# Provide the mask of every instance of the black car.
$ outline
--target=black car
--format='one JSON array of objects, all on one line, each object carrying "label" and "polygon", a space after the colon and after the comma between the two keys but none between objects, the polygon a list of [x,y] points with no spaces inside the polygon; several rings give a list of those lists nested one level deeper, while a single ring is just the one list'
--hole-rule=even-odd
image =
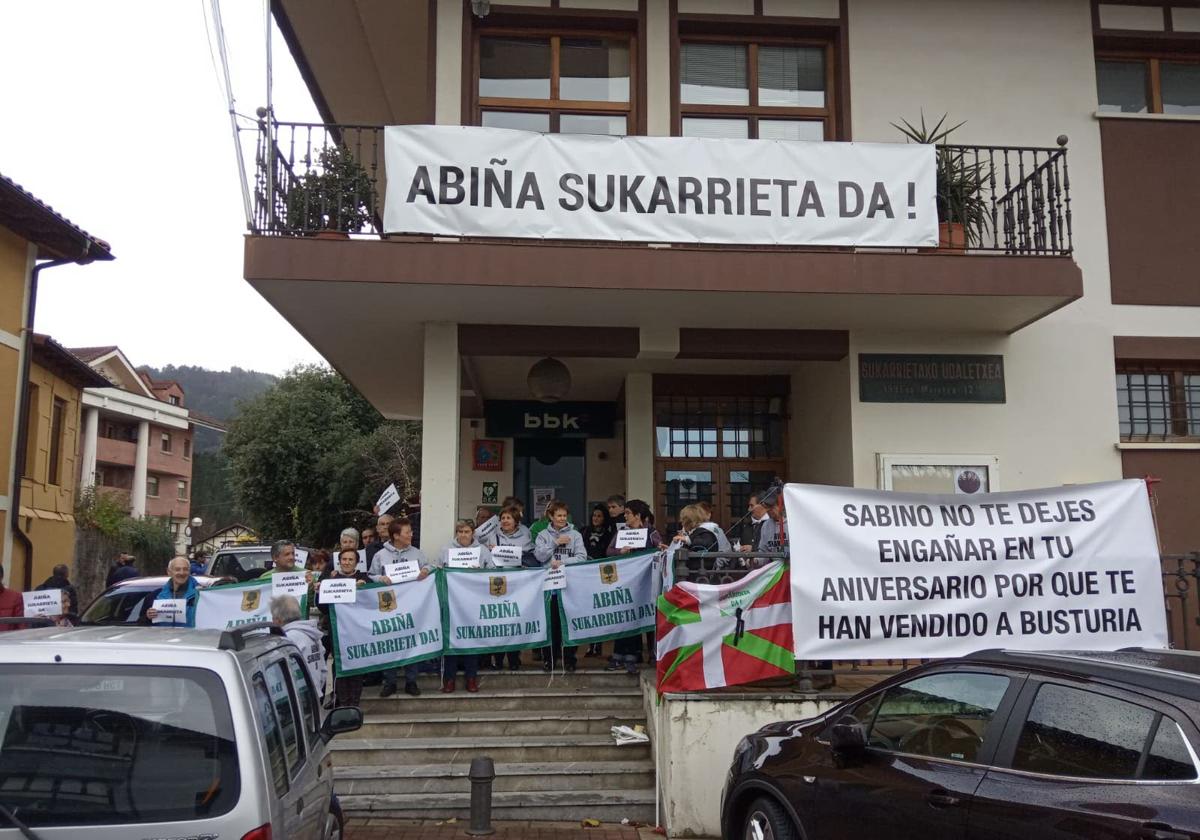
[{"label": "black car", "polygon": [[1112,653],[986,651],[909,670],[887,680],[812,720],[774,723],[743,739],[736,748],[722,800],[722,837],[750,840],[842,840],[865,837],[992,840],[1015,838],[1135,838],[1181,840],[1200,836],[1200,652],[1131,649]]}]

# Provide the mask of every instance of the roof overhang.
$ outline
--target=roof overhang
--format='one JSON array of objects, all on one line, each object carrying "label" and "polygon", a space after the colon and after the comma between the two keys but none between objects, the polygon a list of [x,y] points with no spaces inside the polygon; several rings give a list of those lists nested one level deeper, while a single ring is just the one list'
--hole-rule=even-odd
[{"label": "roof overhang", "polygon": [[82,404],[88,408],[96,408],[102,411],[141,421],[145,420],[160,425],[178,429],[189,429],[190,421],[187,409],[169,405],[158,400],[137,395],[120,388],[109,386],[97,388],[89,388],[83,393]]},{"label": "roof overhang", "polygon": [[7,228],[38,247],[38,258],[87,263],[98,260],[110,260],[114,259],[108,244],[90,235],[11,180],[0,175],[0,227]]}]

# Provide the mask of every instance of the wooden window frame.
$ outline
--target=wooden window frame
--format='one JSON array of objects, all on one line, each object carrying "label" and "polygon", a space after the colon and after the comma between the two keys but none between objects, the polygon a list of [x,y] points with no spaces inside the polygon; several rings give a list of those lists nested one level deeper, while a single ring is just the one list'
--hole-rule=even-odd
[{"label": "wooden window frame", "polygon": [[62,484],[62,466],[63,446],[66,428],[67,401],[55,396],[52,401],[47,476],[46,484],[58,486]]},{"label": "wooden window frame", "polygon": [[[748,139],[759,139],[758,123],[760,119],[806,120],[817,121],[818,117],[823,124],[823,140],[828,141],[837,140],[836,61],[835,42],[826,38],[807,38],[701,35],[679,35],[679,48],[676,55],[675,86],[676,111],[673,117],[673,134],[681,137],[683,118],[694,117],[739,118],[748,120]],[[758,50],[761,46],[819,47],[824,50],[826,104],[824,108],[815,108],[784,106],[766,106],[758,104],[759,88]],[[681,63],[684,45],[693,43],[704,44],[729,44],[744,45],[747,49],[747,82],[749,90],[749,105],[730,105],[683,103],[682,88],[683,83]]]},{"label": "wooden window frame", "polygon": [[1164,435],[1154,434],[1122,434],[1118,426],[1120,440],[1125,443],[1169,441],[1183,443],[1200,442],[1200,435],[1189,434],[1188,404],[1185,377],[1200,375],[1200,362],[1181,362],[1175,361],[1153,362],[1117,362],[1116,375],[1137,374],[1157,374],[1170,376],[1170,393],[1168,405],[1170,433]]},{"label": "wooden window frame", "polygon": [[[471,116],[473,126],[482,126],[482,111],[503,111],[525,113],[543,113],[549,116],[549,133],[558,135],[561,115],[610,116],[623,114],[626,118],[626,136],[636,134],[638,106],[638,51],[637,34],[628,31],[580,29],[568,27],[495,27],[473,31],[472,43]],[[629,98],[627,102],[611,102],[587,100],[563,100],[559,98],[561,45],[562,38],[603,39],[619,40],[628,42],[630,69]],[[481,77],[481,39],[498,37],[532,38],[549,38],[551,49],[550,99],[538,99],[507,97],[480,97],[479,92]]]},{"label": "wooden window frame", "polygon": [[[1193,53],[1178,53],[1167,51],[1126,50],[1097,50],[1095,54],[1095,62],[1107,61],[1112,62],[1139,63],[1147,65],[1147,114],[1164,114],[1163,107],[1161,77],[1161,66],[1162,62],[1200,65],[1200,55]],[[1097,76],[1097,90],[1099,94]]]}]

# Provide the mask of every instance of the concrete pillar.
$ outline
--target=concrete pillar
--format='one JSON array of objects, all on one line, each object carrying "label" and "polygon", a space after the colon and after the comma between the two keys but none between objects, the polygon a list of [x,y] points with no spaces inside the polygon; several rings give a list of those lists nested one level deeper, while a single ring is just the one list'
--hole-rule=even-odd
[{"label": "concrete pillar", "polygon": [[458,499],[461,364],[458,350],[457,323],[427,323],[424,329],[421,489],[421,548],[428,555],[439,550],[453,539]]},{"label": "concrete pillar", "polygon": [[138,435],[131,495],[131,515],[136,518],[144,516],[146,512],[146,502],[148,473],[149,421],[141,420],[138,427]]},{"label": "concrete pillar", "polygon": [[[654,423],[652,374],[644,372],[630,372],[625,377],[625,410],[626,498],[645,500],[653,509],[655,500],[654,483],[655,430]],[[659,516],[665,515],[656,511]]]},{"label": "concrete pillar", "polygon": [[94,407],[84,407],[84,425],[82,443],[81,462],[80,489],[87,489],[95,486],[95,475],[97,467],[97,448],[99,409]]}]

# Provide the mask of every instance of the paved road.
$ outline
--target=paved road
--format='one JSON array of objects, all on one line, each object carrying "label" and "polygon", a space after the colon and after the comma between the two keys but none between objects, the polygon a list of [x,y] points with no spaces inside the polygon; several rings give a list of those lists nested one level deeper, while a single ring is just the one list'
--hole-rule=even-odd
[{"label": "paved road", "polygon": [[[595,828],[585,828],[574,822],[542,822],[508,821],[492,823],[497,832],[492,837],[498,840],[557,840],[561,838],[576,838],[590,840],[660,840],[661,836],[655,834],[651,828],[638,829],[614,823],[607,823]],[[433,821],[389,820],[383,819],[352,819],[347,822],[346,840],[452,840],[463,840],[469,836],[463,832],[469,823],[462,821],[452,824],[439,824]]]}]

